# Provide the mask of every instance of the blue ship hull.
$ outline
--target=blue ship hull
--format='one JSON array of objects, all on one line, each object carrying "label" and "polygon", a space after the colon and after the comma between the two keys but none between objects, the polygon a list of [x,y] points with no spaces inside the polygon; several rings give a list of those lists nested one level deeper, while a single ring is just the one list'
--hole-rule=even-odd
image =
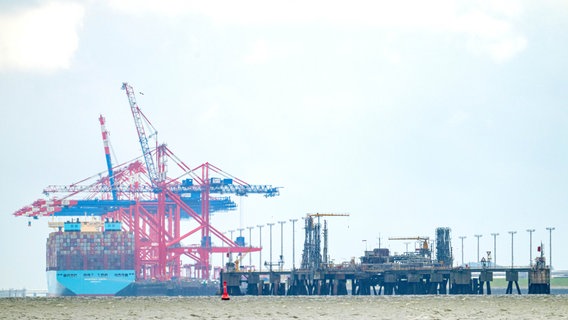
[{"label": "blue ship hull", "polygon": [[47,272],[48,290],[48,296],[72,296],[76,295],[83,296],[114,296],[127,287],[135,281],[135,270],[129,270],[52,270]]}]

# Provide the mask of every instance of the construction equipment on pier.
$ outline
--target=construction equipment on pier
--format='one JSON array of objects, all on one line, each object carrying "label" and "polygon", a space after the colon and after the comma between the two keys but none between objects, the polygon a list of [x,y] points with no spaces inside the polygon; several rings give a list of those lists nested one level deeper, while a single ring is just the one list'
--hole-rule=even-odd
[{"label": "construction equipment on pier", "polygon": [[[429,244],[429,237],[421,236],[418,236],[414,237],[390,237],[387,239],[392,240],[415,240],[418,244],[415,249],[414,255],[415,254],[425,257],[431,257],[431,252]],[[409,252],[406,253],[409,254]]]}]

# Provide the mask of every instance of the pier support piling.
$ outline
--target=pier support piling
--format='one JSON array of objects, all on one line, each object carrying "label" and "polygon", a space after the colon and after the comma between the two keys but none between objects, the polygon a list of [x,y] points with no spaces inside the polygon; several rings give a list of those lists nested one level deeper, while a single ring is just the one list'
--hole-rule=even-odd
[{"label": "pier support piling", "polygon": [[546,268],[541,269],[533,269],[528,272],[528,294],[550,294],[550,269]]},{"label": "pier support piling", "polygon": [[490,284],[492,280],[493,282],[493,272],[487,271],[481,271],[479,275],[479,294],[484,294],[484,285],[486,285],[486,293],[487,295],[491,295],[491,286]]},{"label": "pier support piling", "polygon": [[507,289],[506,290],[506,294],[512,294],[513,290],[513,284],[516,286],[517,292],[520,296],[521,292],[520,287],[519,288],[518,281],[518,271],[514,270],[509,270],[507,271],[506,272],[506,280],[508,283]]},{"label": "pier support piling", "polygon": [[473,294],[472,290],[471,271],[468,269],[459,269],[450,271],[450,294]]}]

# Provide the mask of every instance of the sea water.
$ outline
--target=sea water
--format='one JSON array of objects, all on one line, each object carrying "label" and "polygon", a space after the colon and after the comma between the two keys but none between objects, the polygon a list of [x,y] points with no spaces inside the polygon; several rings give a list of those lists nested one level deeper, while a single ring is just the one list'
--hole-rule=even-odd
[{"label": "sea water", "polygon": [[0,319],[311,319],[498,319],[568,319],[568,295],[429,295],[427,296],[312,296],[232,296],[229,301],[222,301],[220,297],[78,297],[53,298],[45,297],[23,298],[0,298]]}]

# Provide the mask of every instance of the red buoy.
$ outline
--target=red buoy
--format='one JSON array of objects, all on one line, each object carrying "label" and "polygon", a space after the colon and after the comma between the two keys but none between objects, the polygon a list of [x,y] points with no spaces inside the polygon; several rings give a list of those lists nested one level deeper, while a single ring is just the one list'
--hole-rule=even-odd
[{"label": "red buoy", "polygon": [[223,283],[223,289],[222,300],[230,300],[230,298],[228,294],[227,288],[227,284],[225,280]]}]

